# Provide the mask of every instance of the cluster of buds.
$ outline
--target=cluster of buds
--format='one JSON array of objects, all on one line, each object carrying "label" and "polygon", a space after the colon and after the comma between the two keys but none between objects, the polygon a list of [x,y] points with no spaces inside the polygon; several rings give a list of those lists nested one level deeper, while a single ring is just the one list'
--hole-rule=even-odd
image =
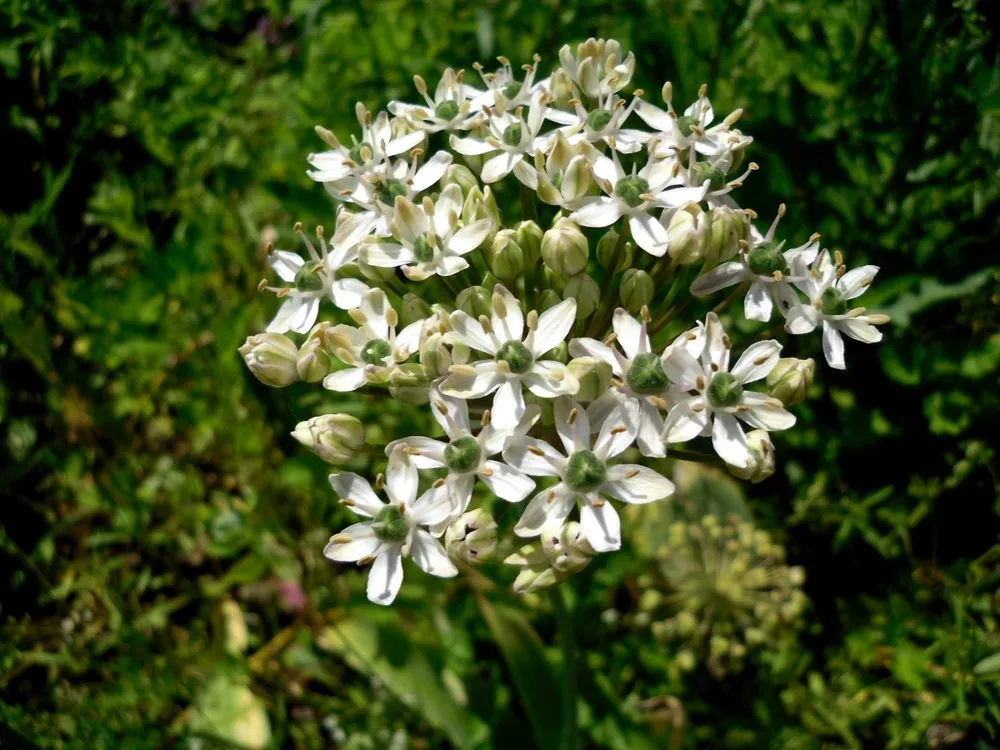
[{"label": "cluster of buds", "polygon": [[[514,587],[522,592],[561,582],[593,557],[621,547],[619,506],[668,500],[675,486],[646,460],[664,458],[726,464],[734,476],[759,483],[778,469],[771,433],[795,426],[794,406],[806,399],[817,367],[812,359],[781,358],[782,343],[761,332],[743,343],[734,338],[731,304],[742,296],[744,318],[767,324],[777,306],[786,333],[800,335],[819,329],[826,363],[844,369],[844,336],[873,344],[886,317],[849,304],[870,286],[879,268],[867,264],[849,271],[841,253],[821,249],[819,234],[790,249],[777,235],[784,204],[765,232],[756,226],[757,213],[736,203],[739,189],[758,167],[745,156],[754,139],[737,128],[742,109],[718,117],[703,85],[687,108],[675,111],[673,85],[661,88],[662,107],[630,87],[637,60],[614,40],[591,39],[559,52],[559,67],[545,77],[538,55],[520,69],[502,56],[495,71],[473,64],[479,79],[449,68],[435,86],[416,76],[417,103],[395,101],[375,115],[359,103],[350,146],[325,127],[315,131],[328,149],[309,156],[309,177],[322,184],[337,204],[335,231],[295,229],[305,252],[268,247],[269,264],[278,281],[258,285],[282,301],[272,321],[240,349],[253,375],[270,387],[312,382],[334,392],[387,397],[422,410],[430,435],[400,435],[385,448],[386,470],[374,483],[348,472],[330,475],[339,500],[363,519],[332,538],[325,554],[336,561],[372,564],[368,596],[380,605],[394,601],[407,557],[431,575],[446,577],[493,554],[499,529],[486,510],[511,502],[512,534],[534,540],[507,561],[522,568]],[[342,464],[364,451],[364,430],[354,419],[333,413],[298,424],[294,437],[326,461]],[[622,462],[634,444],[640,463]],[[520,208],[498,204],[517,193]],[[720,302],[712,295],[733,288]]]},{"label": "cluster of buds", "polygon": [[[803,568],[786,565],[785,549],[771,540],[769,534],[736,517],[721,520],[713,514],[693,523],[678,522],[672,525],[660,551],[657,572],[643,579],[644,590],[638,604],[638,614],[632,618],[635,625],[648,623],[656,639],[678,644],[679,648],[675,662],[679,671],[691,671],[702,661],[712,676],[720,677],[741,670],[749,656],[757,649],[778,650],[794,638],[803,624],[803,615],[807,600],[802,590],[805,576]],[[672,613],[663,620],[656,617],[664,610]]]}]

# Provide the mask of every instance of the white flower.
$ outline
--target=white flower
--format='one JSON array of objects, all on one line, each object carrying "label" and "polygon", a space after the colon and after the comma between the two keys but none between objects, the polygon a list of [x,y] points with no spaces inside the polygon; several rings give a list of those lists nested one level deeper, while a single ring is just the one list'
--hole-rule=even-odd
[{"label": "white flower", "polygon": [[451,183],[441,193],[436,202],[425,196],[421,208],[402,196],[396,197],[394,216],[390,229],[394,238],[401,244],[370,242],[361,243],[360,259],[375,267],[402,267],[403,272],[409,279],[420,281],[435,275],[450,276],[470,266],[462,256],[476,249],[485,239],[493,227],[492,219],[484,218],[459,229],[459,219],[463,205],[461,187]]},{"label": "white flower", "polygon": [[[572,357],[593,356],[606,362],[611,366],[616,379],[609,390],[590,404],[587,411],[591,424],[597,426],[603,424],[609,413],[622,404],[629,404],[636,414],[637,443],[642,454],[651,457],[662,457],[666,455],[661,437],[664,421],[661,411],[665,411],[683,395],[669,381],[663,369],[662,361],[674,347],[683,346],[699,354],[704,340],[700,327],[682,335],[660,355],[652,353],[645,320],[641,322],[630,316],[626,310],[618,307],[613,317],[614,336],[605,343],[589,338],[572,339],[569,350]],[[615,341],[619,344],[622,351],[612,345]]]},{"label": "white flower", "polygon": [[769,321],[773,308],[772,298],[784,315],[799,302],[799,297],[789,283],[802,278],[806,274],[808,265],[814,261],[819,251],[818,235],[813,235],[805,245],[782,252],[783,243],[777,244],[772,240],[778,223],[786,211],[783,203],[774,221],[766,234],[759,241],[751,234],[752,243],[743,246],[739,260],[723,263],[694,281],[689,288],[694,296],[705,296],[724,288],[746,282],[750,283],[744,302],[745,317],[750,320]]},{"label": "white flower", "polygon": [[845,369],[843,334],[865,343],[875,343],[881,340],[882,334],[874,325],[888,322],[888,317],[883,315],[865,315],[865,309],[860,307],[849,311],[847,302],[860,296],[872,282],[879,269],[873,265],[868,265],[846,272],[838,253],[835,264],[831,259],[829,252],[824,250],[819,256],[810,272],[794,283],[805,293],[809,300],[808,304],[798,304],[787,312],[786,330],[794,334],[809,333],[822,322],[823,336],[823,349],[828,364],[835,369]]},{"label": "white flower", "polygon": [[512,65],[508,58],[501,56],[497,58],[502,67],[493,73],[484,73],[482,64],[474,63],[473,67],[480,74],[487,90],[472,100],[472,109],[479,110],[485,107],[502,107],[509,111],[533,101],[534,97],[545,90],[544,86],[533,82],[537,72],[537,66],[541,59],[538,55],[533,55],[533,65],[521,66],[525,73],[523,80],[519,82],[515,77]]},{"label": "white flower", "polygon": [[621,90],[630,82],[635,68],[635,57],[631,52],[623,59],[621,46],[616,40],[590,39],[578,45],[575,55],[569,45],[564,45],[559,52],[560,63],[570,78],[586,96],[595,99]]},{"label": "white flower", "polygon": [[535,482],[518,470],[490,458],[501,451],[506,440],[513,434],[525,434],[537,420],[540,412],[537,407],[528,408],[523,418],[513,428],[501,429],[495,426],[486,411],[479,434],[473,436],[466,401],[443,394],[436,383],[430,387],[430,403],[433,415],[447,436],[448,442],[425,437],[410,437],[394,441],[386,447],[386,454],[391,455],[394,450],[403,450],[417,469],[447,469],[446,481],[452,504],[452,512],[441,523],[443,528],[467,510],[477,476],[494,495],[512,503],[521,502],[535,486]]},{"label": "white flower", "polygon": [[387,382],[395,365],[418,351],[421,334],[427,321],[416,321],[405,328],[397,335],[398,316],[382,290],[374,289],[362,296],[359,307],[349,311],[352,317],[360,326],[337,325],[325,331],[327,342],[337,358],[349,366],[331,373],[324,378],[323,385],[327,389],[341,392],[354,391],[368,383]]},{"label": "white flower", "polygon": [[556,131],[548,154],[543,163],[540,152],[536,152],[535,159],[538,176],[538,197],[547,204],[573,209],[587,195],[593,180],[591,165],[602,157],[593,145],[583,140],[572,147],[562,131]]},{"label": "white flower", "polygon": [[332,192],[348,186],[350,182],[374,170],[388,158],[407,152],[420,144],[426,135],[420,130],[393,137],[388,113],[380,112],[373,122],[370,112],[359,102],[356,106],[356,114],[362,133],[360,141],[352,136],[353,146],[349,149],[340,144],[331,131],[318,129],[321,135],[334,148],[329,151],[310,154],[306,159],[315,169],[307,171],[307,175],[314,180],[325,184]]},{"label": "white flower", "polygon": [[612,149],[612,161],[604,157],[593,166],[598,184],[607,195],[580,200],[580,209],[571,214],[570,219],[585,227],[607,227],[623,216],[627,217],[632,237],[638,246],[654,256],[661,257],[667,252],[668,236],[665,226],[648,212],[655,208],[667,208],[670,215],[678,208],[688,203],[698,203],[703,199],[708,185],[698,188],[682,187],[667,189],[672,176],[670,169],[661,169],[661,163],[651,160],[637,173],[626,175],[615,153]]},{"label": "white flower", "polygon": [[365,479],[354,473],[344,472],[329,475],[331,484],[343,504],[359,515],[371,519],[350,526],[332,537],[324,550],[324,555],[333,561],[364,564],[374,561],[368,578],[367,597],[375,604],[390,605],[397,595],[403,579],[402,559],[409,556],[424,572],[441,577],[454,577],[458,572],[436,537],[422,528],[439,523],[451,510],[446,488],[441,485],[430,489],[418,498],[416,477],[390,462],[384,488],[390,502],[386,503],[379,498]]},{"label": "white flower", "polygon": [[528,335],[524,336],[525,320],[519,302],[502,284],[494,287],[492,318],[482,316],[478,321],[461,311],[452,312],[450,338],[490,357],[467,365],[454,365],[441,387],[442,393],[464,399],[477,399],[495,392],[491,413],[493,421],[501,428],[509,428],[521,420],[525,413],[522,384],[538,397],[545,398],[575,394],[579,388],[579,381],[561,362],[539,359],[564,340],[576,319],[576,300],[565,300],[539,315],[532,311],[527,316]]},{"label": "white flower", "polygon": [[584,537],[596,552],[614,551],[620,547],[620,521],[617,513],[604,495],[627,503],[648,503],[666,498],[674,492],[674,485],[649,467],[633,464],[607,465],[608,460],[622,453],[635,439],[635,416],[627,405],[616,408],[601,425],[596,440],[592,439],[590,420],[582,407],[568,397],[561,397],[555,401],[555,424],[565,451],[564,455],[544,441],[525,436],[512,436],[502,452],[506,462],[530,475],[558,477],[560,482],[536,495],[529,503],[514,529],[518,536],[537,536],[562,524],[576,504],[580,506],[580,522]]},{"label": "white flower", "polygon": [[663,88],[662,95],[667,107],[666,111],[646,101],[639,101],[635,113],[657,132],[654,137],[656,142],[651,154],[657,158],[666,158],[692,148],[705,156],[718,156],[728,151],[745,147],[752,142],[752,138],[730,127],[742,116],[742,109],[734,110],[723,122],[710,127],[715,115],[711,103],[706,95],[707,87],[702,86],[697,100],[685,110],[683,116],[678,116],[672,108],[672,86],[668,81]]},{"label": "white flower", "polygon": [[540,138],[539,133],[544,122],[547,109],[543,93],[531,99],[527,117],[523,117],[520,106],[512,113],[501,105],[490,111],[490,116],[486,123],[488,134],[483,138],[459,138],[453,135],[449,138],[451,146],[456,152],[468,156],[492,155],[483,164],[481,178],[484,183],[495,183],[513,172],[519,181],[532,190],[536,190],[538,186],[537,172],[525,157],[532,157],[537,150],[546,151],[548,137]]},{"label": "white flower", "polygon": [[412,201],[417,194],[431,187],[441,179],[453,158],[450,153],[442,151],[437,153],[418,169],[419,152],[414,150],[411,164],[399,159],[391,164],[387,161],[362,179],[350,181],[349,186],[337,190],[327,186],[335,198],[357,205],[362,210],[351,213],[344,213],[339,221],[334,237],[334,244],[356,245],[367,235],[373,233],[378,237],[388,237],[391,233],[391,224],[395,208],[395,199],[400,196]]},{"label": "white flower", "polygon": [[786,429],[794,425],[796,417],[784,409],[780,401],[765,394],[744,390],[745,385],[765,378],[778,361],[781,345],[772,340],[754,343],[746,349],[730,372],[729,366],[731,345],[716,314],[711,311],[706,318],[704,344],[699,361],[684,347],[676,347],[663,359],[663,367],[668,377],[684,391],[697,391],[697,395],[691,396],[672,407],[665,422],[663,438],[666,443],[686,442],[700,435],[711,434],[714,447],[719,456],[729,464],[743,468],[751,462],[752,455],[737,417],[754,428],[771,431]]},{"label": "white flower", "polygon": [[433,98],[429,95],[426,83],[419,75],[414,77],[415,86],[427,103],[427,107],[394,101],[387,106],[392,114],[406,118],[415,126],[429,133],[444,131],[461,130],[469,130],[479,125],[485,117],[484,113],[478,109],[474,109],[468,100],[482,93],[464,84],[464,69],[456,73],[450,68],[446,68],[437,86]]},{"label": "white flower", "polygon": [[570,143],[575,144],[584,141],[594,144],[603,142],[621,153],[634,153],[640,151],[651,135],[639,130],[623,128],[625,121],[635,109],[642,94],[641,90],[635,92],[632,102],[626,106],[625,101],[612,93],[597,102],[597,107],[588,112],[579,100],[573,100],[574,113],[567,113],[552,109],[546,114],[549,119],[566,126],[562,131],[568,136]]},{"label": "white flower", "polygon": [[356,307],[369,287],[358,279],[338,279],[337,274],[344,265],[357,258],[357,247],[335,242],[329,251],[321,227],[317,227],[317,236],[322,253],[317,253],[315,247],[303,232],[301,223],[297,223],[294,230],[302,237],[310,256],[310,260],[305,260],[297,254],[282,250],[274,250],[269,246],[268,262],[280,279],[293,285],[289,287],[271,287],[264,282],[258,287],[260,291],[268,290],[276,293],[284,300],[277,313],[265,330],[271,333],[284,333],[290,331],[306,334],[316,322],[321,299],[326,296],[338,307],[345,309]]}]

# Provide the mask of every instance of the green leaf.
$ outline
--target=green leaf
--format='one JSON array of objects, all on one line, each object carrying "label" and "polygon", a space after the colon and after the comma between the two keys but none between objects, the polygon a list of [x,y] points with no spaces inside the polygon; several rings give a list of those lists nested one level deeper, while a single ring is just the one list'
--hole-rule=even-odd
[{"label": "green leaf", "polygon": [[990,675],[1000,673],[1000,651],[983,659],[976,664],[973,669],[974,674],[981,675]]},{"label": "green leaf", "polygon": [[973,294],[993,276],[994,269],[986,268],[968,276],[963,281],[953,284],[943,284],[935,278],[927,277],[922,279],[916,292],[905,292],[893,304],[879,309],[893,319],[893,326],[901,330],[909,326],[913,316],[939,303],[967,296]]},{"label": "green leaf", "polygon": [[560,747],[562,722],[561,689],[545,656],[541,640],[537,633],[519,612],[503,607],[494,607],[482,597],[478,597],[480,609],[509,669],[522,706],[527,714],[538,748],[547,749]]},{"label": "green leaf", "polygon": [[366,675],[376,677],[405,704],[418,711],[429,724],[443,733],[456,748],[478,748],[484,746],[490,733],[487,726],[469,710],[455,702],[442,682],[440,671],[432,660],[429,650],[417,643],[397,625],[390,623],[377,623],[360,617],[346,620],[323,630],[317,639],[319,648],[338,654],[351,668]]}]

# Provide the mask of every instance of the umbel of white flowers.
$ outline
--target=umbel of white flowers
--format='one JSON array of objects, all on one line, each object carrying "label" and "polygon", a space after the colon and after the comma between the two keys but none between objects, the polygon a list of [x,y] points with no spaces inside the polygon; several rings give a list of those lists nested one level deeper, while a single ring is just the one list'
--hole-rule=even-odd
[{"label": "umbel of white flowers", "polygon": [[[252,373],[268,387],[314,382],[331,391],[395,399],[426,415],[427,435],[392,435],[376,485],[348,470],[329,477],[340,502],[361,519],[332,537],[324,552],[332,560],[370,566],[368,598],[389,605],[399,592],[408,558],[431,576],[452,577],[499,552],[519,571],[514,590],[525,593],[561,583],[600,555],[622,547],[620,504],[661,503],[672,496],[671,460],[719,464],[743,480],[762,482],[779,468],[771,433],[794,427],[792,408],[810,396],[816,361],[784,356],[774,333],[806,335],[818,330],[825,362],[837,370],[846,366],[844,337],[873,344],[889,317],[854,305],[879,272],[873,264],[848,270],[841,252],[822,249],[817,233],[788,248],[777,230],[785,205],[763,234],[754,223],[757,213],[736,203],[737,191],[758,167],[745,159],[754,139],[735,127],[743,110],[718,117],[703,85],[689,107],[675,110],[670,82],[661,89],[662,107],[629,88],[637,60],[614,40],[591,39],[559,51],[557,68],[543,77],[538,55],[521,69],[502,56],[493,72],[475,63],[476,81],[463,70],[445,70],[435,87],[417,75],[415,103],[394,101],[376,115],[357,105],[358,130],[344,143],[327,128],[315,128],[328,150],[310,155],[308,175],[324,186],[337,205],[333,235],[317,226],[314,243],[297,223],[305,254],[268,246],[269,264],[280,283],[259,283],[282,300],[273,319],[239,349]],[[348,414],[319,414],[297,424],[293,436],[326,462],[362,469],[374,463],[361,421]],[[728,321],[736,314],[762,327],[741,341]],[[501,214],[494,190],[521,200]],[[776,311],[785,324],[765,331]]]}]

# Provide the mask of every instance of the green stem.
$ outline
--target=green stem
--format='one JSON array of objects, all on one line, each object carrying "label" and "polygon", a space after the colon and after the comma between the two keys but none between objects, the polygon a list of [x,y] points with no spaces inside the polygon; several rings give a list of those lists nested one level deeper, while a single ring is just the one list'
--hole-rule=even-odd
[{"label": "green stem", "polygon": [[562,733],[559,750],[574,750],[577,746],[577,699],[575,639],[572,614],[567,606],[562,586],[555,586],[549,589],[549,597],[558,630],[563,660],[562,699]]},{"label": "green stem", "polygon": [[535,201],[535,192],[522,183],[519,183],[520,187],[520,201],[522,213],[522,219],[526,221],[537,221],[537,211]]},{"label": "green stem", "polygon": [[713,454],[709,454],[683,449],[667,447],[667,457],[674,459],[720,466],[726,466],[725,461],[718,456]]}]

